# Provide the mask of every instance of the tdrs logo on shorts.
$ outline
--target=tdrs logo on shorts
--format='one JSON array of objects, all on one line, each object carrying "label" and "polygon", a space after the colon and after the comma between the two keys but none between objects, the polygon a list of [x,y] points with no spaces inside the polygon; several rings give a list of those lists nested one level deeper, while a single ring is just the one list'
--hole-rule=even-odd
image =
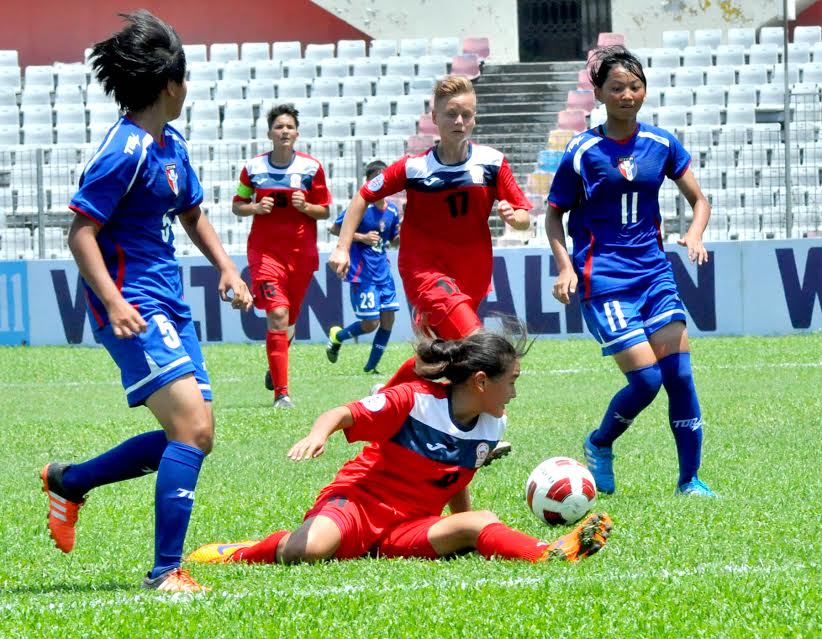
[{"label": "tdrs logo on shorts", "polygon": [[483,441],[479,443],[476,449],[476,456],[475,467],[479,468],[479,467],[483,466],[488,456],[490,451],[490,447],[488,443]]}]

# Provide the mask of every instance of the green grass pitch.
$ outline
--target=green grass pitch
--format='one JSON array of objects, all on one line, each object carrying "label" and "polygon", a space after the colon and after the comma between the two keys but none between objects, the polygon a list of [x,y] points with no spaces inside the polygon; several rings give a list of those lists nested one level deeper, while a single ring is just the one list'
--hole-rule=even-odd
[{"label": "green grass pitch", "polygon": [[[138,589],[152,558],[153,478],[144,478],[94,491],[81,512],[76,551],[65,556],[53,547],[45,528],[47,505],[36,475],[49,460],[80,461],[155,425],[146,409],[128,410],[115,367],[101,348],[0,348],[0,548],[0,637],[711,637],[822,637],[822,573],[820,569],[822,489],[819,454],[822,443],[822,333],[778,338],[706,338],[693,340],[695,375],[706,424],[702,478],[723,497],[715,501],[675,497],[676,458],[663,392],[616,445],[617,494],[600,498],[596,508],[610,512],[616,527],[604,551],[574,565],[486,561],[475,555],[440,561],[362,560],[299,566],[193,566],[194,577],[213,588],[211,594],[171,597]],[[316,493],[359,448],[334,435],[323,458],[307,463],[290,463],[284,455],[322,410],[365,395],[375,379],[360,372],[369,345],[344,345],[337,365],[328,364],[320,345],[296,345],[291,356],[293,411],[275,412],[262,385],[265,350],[259,345],[212,346],[205,349],[215,393],[217,444],[202,471],[186,551],[202,543],[257,538],[281,527],[296,527]],[[471,488],[475,507],[493,509],[507,524],[549,539],[564,531],[544,527],[528,511],[523,498],[525,477],[541,459],[561,454],[581,459],[581,443],[623,381],[610,360],[601,358],[593,340],[538,341],[524,361],[517,397],[510,405],[509,432],[514,454],[478,474]],[[412,352],[408,344],[391,344],[380,369],[390,371]]]}]

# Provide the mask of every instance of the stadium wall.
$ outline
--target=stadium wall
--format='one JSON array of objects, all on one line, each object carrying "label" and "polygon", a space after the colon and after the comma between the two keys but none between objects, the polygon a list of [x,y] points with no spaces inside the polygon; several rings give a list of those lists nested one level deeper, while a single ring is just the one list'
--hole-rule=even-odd
[{"label": "stadium wall", "polygon": [[[689,331],[694,335],[774,335],[822,330],[822,238],[801,240],[708,243],[711,260],[699,269],[689,263],[683,249],[674,245],[666,247],[689,318]],[[64,345],[69,344],[95,344],[75,263],[53,260],[0,262],[0,344]],[[479,311],[487,319],[495,313],[514,314],[527,320],[531,334],[543,337],[563,338],[587,336],[578,301],[565,307],[552,298],[551,289],[556,267],[545,249],[496,249],[493,290]],[[218,299],[218,274],[202,257],[180,259],[185,290],[201,339],[206,342],[245,342],[265,339],[265,318],[255,313],[238,314]],[[324,267],[313,278],[297,327],[297,340],[324,342],[329,326],[354,321],[348,298],[348,287]],[[411,339],[410,315],[401,286],[397,286],[401,307],[394,330],[395,339]],[[245,256],[234,258],[247,277]],[[321,264],[325,263],[328,255],[321,255]]]},{"label": "stadium wall", "polygon": [[[758,28],[772,22],[776,24],[777,0],[735,0],[727,2],[706,2],[702,0],[612,0],[612,30],[626,35],[629,47],[661,47],[661,34],[663,30],[715,28],[751,27]],[[816,13],[822,13],[822,2],[798,0],[797,13],[815,8]],[[812,24],[805,20],[800,24]]]}]

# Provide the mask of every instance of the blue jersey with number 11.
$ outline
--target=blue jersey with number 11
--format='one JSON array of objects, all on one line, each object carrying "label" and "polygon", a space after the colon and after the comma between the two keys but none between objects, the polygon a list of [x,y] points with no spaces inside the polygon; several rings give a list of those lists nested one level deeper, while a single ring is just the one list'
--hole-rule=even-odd
[{"label": "blue jersey with number 11", "polygon": [[616,291],[647,285],[670,267],[662,247],[659,190],[665,178],[677,180],[687,171],[691,158],[676,138],[667,131],[640,122],[631,137],[618,141],[606,137],[600,127],[583,132],[569,143],[554,178],[548,200],[549,204],[563,211],[570,210],[568,230],[573,242],[573,262],[578,274],[585,299]]},{"label": "blue jersey with number 11", "polygon": [[[203,191],[196,174],[190,163],[184,139],[173,127],[165,125],[162,140],[157,140],[126,117],[122,117],[112,128],[83,172],[78,190],[69,204],[72,210],[89,218],[99,225],[97,240],[108,271],[124,298],[138,309],[144,317],[160,312],[170,317],[190,318],[190,309],[183,299],[183,290],[173,244],[172,224],[176,216],[199,205],[203,198]],[[85,283],[89,304],[89,309],[99,328],[109,323],[103,304]]]}]

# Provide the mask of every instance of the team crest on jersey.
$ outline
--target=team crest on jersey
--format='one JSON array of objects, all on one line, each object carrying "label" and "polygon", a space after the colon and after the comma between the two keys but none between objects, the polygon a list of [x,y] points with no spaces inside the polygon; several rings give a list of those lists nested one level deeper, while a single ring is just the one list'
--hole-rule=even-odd
[{"label": "team crest on jersey", "polygon": [[290,179],[290,187],[294,189],[299,189],[302,183],[302,179],[300,174],[291,174]]},{"label": "team crest on jersey", "polygon": [[365,408],[371,412],[378,412],[384,408],[386,404],[386,398],[385,394],[379,393],[378,394],[369,396],[359,401]]},{"label": "team crest on jersey", "polygon": [[626,157],[622,157],[618,159],[618,167],[620,172],[626,180],[633,181],[637,174],[637,167],[633,156]]},{"label": "team crest on jersey", "polygon": [[165,172],[168,183],[172,191],[177,196],[179,192],[178,179],[178,175],[176,165],[176,163],[170,163],[165,165]]},{"label": "team crest on jersey", "polygon": [[490,445],[486,442],[480,442],[476,450],[476,456],[475,467],[479,468],[484,465],[486,459],[490,451]]},{"label": "team crest on jersey", "polygon": [[485,183],[484,172],[484,166],[472,166],[470,169],[470,175],[473,183],[481,185]]}]

